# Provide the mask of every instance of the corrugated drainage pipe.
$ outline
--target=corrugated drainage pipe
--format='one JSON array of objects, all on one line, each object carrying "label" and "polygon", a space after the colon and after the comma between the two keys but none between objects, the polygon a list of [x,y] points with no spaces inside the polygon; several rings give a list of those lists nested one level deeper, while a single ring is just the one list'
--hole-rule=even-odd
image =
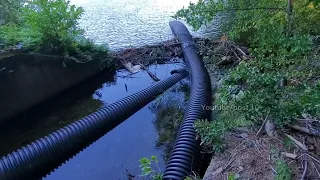
[{"label": "corrugated drainage pipe", "polygon": [[178,21],[172,21],[169,23],[173,32],[182,45],[184,60],[186,62],[191,78],[191,87],[190,98],[187,109],[184,115],[184,119],[182,123],[174,146],[172,151],[163,176],[163,179],[168,180],[183,180],[186,176],[190,175],[192,171],[198,172],[199,170],[201,158],[200,157],[200,143],[197,139],[194,127],[194,121],[201,119],[210,119],[211,115],[211,111],[203,107],[212,105],[212,91],[209,74],[204,66],[204,64],[200,59],[198,55],[194,40],[187,29],[184,24]]},{"label": "corrugated drainage pipe", "polygon": [[153,100],[159,95],[178,82],[187,76],[187,71],[183,69],[184,70],[175,70],[171,72],[172,76],[152,86],[132,95],[118,101],[73,123],[58,130],[42,138],[31,143],[12,153],[5,156],[0,159],[0,179],[3,180],[34,179],[38,179],[49,173],[71,157],[85,148],[124,121],[133,114]]}]

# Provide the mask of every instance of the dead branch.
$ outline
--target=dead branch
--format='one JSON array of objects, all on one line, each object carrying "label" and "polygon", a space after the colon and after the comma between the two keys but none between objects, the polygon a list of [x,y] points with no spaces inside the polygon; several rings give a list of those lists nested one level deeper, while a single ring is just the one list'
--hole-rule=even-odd
[{"label": "dead branch", "polygon": [[312,164],[316,171],[320,179],[320,173],[318,169],[313,160],[312,158],[311,160]]},{"label": "dead branch", "polygon": [[230,43],[230,45],[241,53],[242,55],[247,56],[248,56],[241,48],[237,47],[234,43]]},{"label": "dead branch", "polygon": [[285,152],[281,152],[282,155],[291,159],[297,159],[297,155],[295,154]]},{"label": "dead branch", "polygon": [[256,136],[258,136],[262,130],[265,125],[267,120],[270,113],[270,111],[269,111],[263,122],[263,123],[260,128],[256,134]]},{"label": "dead branch", "polygon": [[296,145],[305,151],[309,150],[308,149],[306,146],[292,136],[288,134],[285,134],[288,138],[292,140]]},{"label": "dead branch", "polygon": [[302,127],[295,125],[289,125],[287,126],[293,129],[307,134],[316,136],[320,136],[320,132],[315,131],[317,130],[310,131],[310,129],[303,127]]},{"label": "dead branch", "polygon": [[157,82],[158,81],[160,81],[160,79],[155,76],[157,75],[155,75],[148,70],[148,68],[147,68],[142,64],[140,63],[141,68],[147,72],[148,74],[153,80]]},{"label": "dead branch", "polygon": [[307,155],[308,156],[315,161],[320,164],[320,161],[311,155],[307,153],[303,153],[302,155]]},{"label": "dead branch", "polygon": [[304,180],[307,172],[308,165],[308,161],[304,158],[303,157],[304,165],[304,170],[302,176],[301,175],[301,180]]}]

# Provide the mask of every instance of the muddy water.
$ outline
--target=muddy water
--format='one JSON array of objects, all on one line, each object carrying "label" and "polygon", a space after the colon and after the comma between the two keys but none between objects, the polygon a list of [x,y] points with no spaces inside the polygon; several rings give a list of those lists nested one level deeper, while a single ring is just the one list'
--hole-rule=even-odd
[{"label": "muddy water", "polygon": [[[159,132],[166,134],[168,122],[164,122],[158,117],[157,112],[160,108],[163,110],[169,106],[177,108],[181,112],[186,103],[185,98],[186,93],[181,90],[181,81],[164,94],[143,108],[117,127],[63,165],[50,175],[44,178],[50,180],[84,180],[127,179],[126,174],[126,168],[131,174],[140,175],[141,171],[139,167],[139,159],[143,157],[150,157],[152,154],[158,157],[160,169],[164,169],[164,160],[168,155],[168,147],[160,148],[159,143]],[[22,126],[15,125],[10,128],[2,129],[0,135],[1,144],[0,153],[3,155],[16,149],[55,130],[100,108],[146,88],[155,83],[146,72],[142,71],[132,75],[128,75],[127,71],[119,70],[114,77],[108,78],[106,77],[93,80],[88,84],[83,84],[57,98],[26,113],[14,121]],[[171,70],[183,67],[183,64],[168,64],[166,65],[154,65],[149,67],[150,71],[154,73],[158,78],[163,79],[170,76]],[[166,118],[164,113],[160,118]],[[159,121],[166,125],[159,125]]]},{"label": "muddy water", "polygon": [[[173,19],[171,17],[177,10],[188,6],[189,2],[196,2],[199,0],[119,0],[71,0],[71,3],[84,8],[85,12],[78,25],[86,31],[85,36],[92,39],[99,44],[108,44],[111,50],[121,49],[122,48],[132,46],[142,46],[142,45],[158,43],[162,41],[171,39],[173,37],[168,22]],[[212,26],[191,34],[198,36],[209,34],[208,33],[216,31],[216,26]],[[188,27],[191,32],[193,28]]]}]

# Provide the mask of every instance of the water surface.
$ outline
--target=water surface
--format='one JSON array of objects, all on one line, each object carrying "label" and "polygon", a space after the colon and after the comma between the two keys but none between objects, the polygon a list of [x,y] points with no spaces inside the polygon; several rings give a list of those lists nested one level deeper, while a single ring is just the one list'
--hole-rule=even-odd
[{"label": "water surface", "polygon": [[169,26],[169,21],[174,19],[170,18],[178,10],[188,6],[189,2],[197,2],[197,0],[71,0],[71,3],[84,8],[85,12],[80,21],[80,27],[84,29],[87,37],[93,39],[96,43],[101,44],[108,43],[110,49],[114,50],[126,47],[133,46],[135,47],[144,45],[158,43],[162,41],[171,39],[173,36]]}]

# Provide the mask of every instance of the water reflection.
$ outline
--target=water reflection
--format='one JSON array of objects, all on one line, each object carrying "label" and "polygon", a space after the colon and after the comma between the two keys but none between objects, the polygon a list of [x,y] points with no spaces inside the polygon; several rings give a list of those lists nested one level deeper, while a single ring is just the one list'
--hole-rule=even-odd
[{"label": "water reflection", "polygon": [[157,116],[154,120],[154,125],[158,134],[158,138],[156,142],[157,148],[162,148],[163,152],[162,156],[165,163],[169,159],[174,143],[178,133],[179,128],[181,124],[186,107],[189,94],[189,80],[184,80],[179,83],[166,92],[154,101],[150,107],[151,111]]},{"label": "water reflection", "polygon": [[101,83],[108,82],[104,86],[110,86],[114,84],[115,80],[113,74],[108,74],[105,70],[95,77],[88,80],[66,91],[58,96],[52,98],[43,103],[38,105],[31,109],[5,123],[1,124],[0,133],[0,155],[4,155],[13,151],[31,142],[56,130],[95,111],[104,106],[104,103],[98,99],[93,99],[92,95],[95,90],[101,87]]},{"label": "water reflection", "polygon": [[[117,127],[60,167],[53,173],[44,179],[55,180],[84,180],[127,179],[126,173],[126,169],[131,173],[137,175],[141,174],[141,170],[139,167],[139,159],[143,157],[149,157],[154,154],[158,157],[160,169],[164,168],[166,159],[169,155],[176,135],[176,131],[179,126],[183,110],[186,105],[185,97],[187,93],[188,79],[177,84],[154,101],[143,108]],[[44,103],[18,117],[12,121],[13,123],[5,126],[1,126],[0,137],[1,143],[0,153],[3,155],[12,151],[76,120],[85,116],[98,109],[144,89],[155,83],[150,77],[147,72],[142,71],[132,75],[123,70],[119,70],[115,76],[109,77],[105,74],[100,74],[99,76],[73,88],[66,92],[62,95]],[[153,65],[148,68],[153,73],[160,79],[164,79],[170,76],[171,70],[181,68],[180,64],[168,64],[164,65]]]},{"label": "water reflection", "polygon": [[[97,180],[114,179],[127,179],[126,172],[126,168],[131,174],[138,175],[142,173],[139,167],[139,159],[143,157],[149,157],[152,155],[159,157],[159,166],[163,169],[166,162],[160,158],[163,154],[162,149],[157,148],[156,142],[160,138],[154,125],[155,114],[150,110],[155,103],[150,103],[107,134],[63,165],[48,177],[45,178],[49,180],[64,179],[84,180],[91,179]],[[119,70],[116,76],[116,85],[105,87],[105,85],[95,91],[93,97],[100,100],[106,105],[117,101],[120,99],[135,93],[146,88],[155,83],[149,75],[144,71],[131,75],[123,70]],[[160,79],[164,79],[170,76],[170,71],[174,69],[181,68],[181,65],[173,64],[168,64],[164,65],[153,65],[148,68],[153,73]],[[177,96],[174,88],[166,93],[174,95],[177,100],[180,96],[183,102],[183,93]],[[158,107],[165,107],[166,106],[158,105]],[[157,100],[156,103],[161,101]]]}]

